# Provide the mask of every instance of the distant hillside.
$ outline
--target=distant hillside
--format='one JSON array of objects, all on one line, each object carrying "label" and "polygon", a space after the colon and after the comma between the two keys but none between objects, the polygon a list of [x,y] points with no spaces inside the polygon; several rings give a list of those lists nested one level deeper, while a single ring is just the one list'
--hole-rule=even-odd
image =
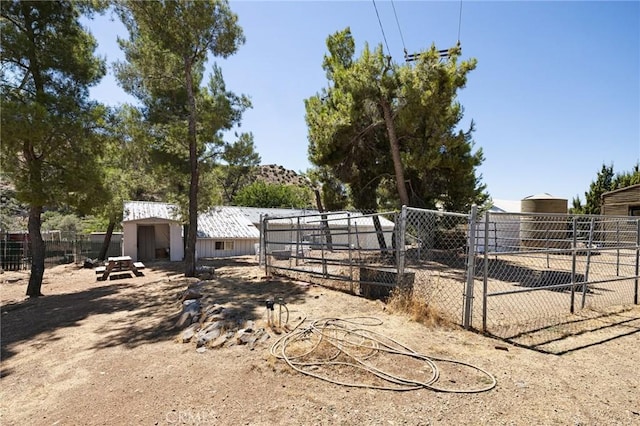
[{"label": "distant hillside", "polygon": [[258,166],[258,171],[256,179],[259,179],[272,184],[278,184],[293,185],[303,187],[311,187],[311,184],[306,177],[298,174],[295,171],[287,169],[279,165],[271,164],[269,165],[264,165]]}]

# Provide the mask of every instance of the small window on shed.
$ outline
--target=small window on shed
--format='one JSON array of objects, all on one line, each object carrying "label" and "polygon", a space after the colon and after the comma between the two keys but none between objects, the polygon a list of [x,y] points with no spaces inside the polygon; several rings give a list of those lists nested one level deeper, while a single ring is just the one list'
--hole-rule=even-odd
[{"label": "small window on shed", "polygon": [[215,250],[225,250],[229,251],[230,250],[234,250],[234,242],[232,241],[216,241],[215,244]]},{"label": "small window on shed", "polygon": [[629,209],[629,215],[632,216],[640,216],[640,206],[630,206]]}]

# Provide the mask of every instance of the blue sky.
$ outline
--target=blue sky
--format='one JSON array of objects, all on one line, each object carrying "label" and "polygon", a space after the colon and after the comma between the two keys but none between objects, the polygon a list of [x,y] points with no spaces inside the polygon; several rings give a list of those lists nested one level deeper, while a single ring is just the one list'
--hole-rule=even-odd
[{"label": "blue sky", "polygon": [[[577,195],[582,199],[603,164],[614,166],[614,172],[628,172],[640,159],[640,2],[575,2],[571,1],[535,2],[511,2],[463,1],[460,27],[460,1],[375,1],[393,61],[403,62],[403,43],[411,54],[434,44],[440,49],[455,45],[460,30],[463,58],[475,57],[479,62],[458,98],[466,111],[461,126],[466,128],[472,118],[476,122],[475,147],[482,148],[486,159],[478,171],[492,198],[518,200],[530,195],[546,192],[570,200]],[[243,115],[241,131],[252,131],[263,164],[277,164],[299,172],[309,168],[304,101],[328,84],[321,66],[327,35],[349,26],[356,41],[358,54],[366,41],[372,46],[384,42],[373,1],[259,1],[231,1],[231,6],[244,30],[246,42],[235,55],[225,60],[217,59],[229,90],[248,95],[254,106]],[[89,28],[99,42],[98,52],[110,63],[123,57],[116,43],[116,35],[127,36],[121,24],[107,15],[90,21]],[[112,105],[136,101],[119,89],[111,73],[91,93],[95,99]]]}]

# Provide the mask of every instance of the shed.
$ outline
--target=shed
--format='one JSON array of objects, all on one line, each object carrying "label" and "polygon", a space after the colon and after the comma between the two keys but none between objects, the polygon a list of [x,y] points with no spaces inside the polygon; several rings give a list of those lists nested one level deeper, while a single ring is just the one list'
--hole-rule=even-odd
[{"label": "shed", "polygon": [[196,257],[228,257],[255,254],[255,246],[260,240],[260,231],[247,217],[236,210],[228,207],[215,207],[198,216],[198,229],[196,247]]},{"label": "shed", "polygon": [[182,261],[184,256],[184,247],[182,233],[182,227],[177,207],[166,203],[139,201],[125,201],[123,215],[123,246],[123,255],[131,256],[135,260],[147,261],[158,259],[168,259],[172,261]]},{"label": "shed", "polygon": [[[177,206],[168,203],[129,201],[124,204],[123,227],[123,254],[131,256],[134,260],[143,260],[168,259],[172,261],[181,261],[184,257],[184,235],[182,223]],[[255,254],[255,245],[259,243],[260,233],[257,227],[244,215],[233,208],[225,207],[215,207],[198,215],[198,228],[196,244],[196,258],[207,257],[226,257]]]},{"label": "shed", "polygon": [[640,184],[638,184],[603,193],[601,197],[601,214],[611,216],[640,216]]}]

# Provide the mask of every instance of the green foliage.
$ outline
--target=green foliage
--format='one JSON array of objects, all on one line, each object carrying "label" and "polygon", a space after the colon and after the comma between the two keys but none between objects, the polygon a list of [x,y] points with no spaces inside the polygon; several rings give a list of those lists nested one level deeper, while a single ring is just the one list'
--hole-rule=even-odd
[{"label": "green foliage", "polygon": [[27,292],[30,297],[40,297],[44,268],[45,249],[41,234],[41,214],[44,207],[66,206],[82,213],[90,212],[103,198],[103,169],[98,165],[103,146],[102,130],[106,114],[105,108],[89,100],[88,89],[99,81],[106,72],[104,61],[93,54],[97,45],[96,40],[78,23],[81,10],[91,10],[91,2],[60,1],[52,2],[4,1],[0,3],[0,43],[2,47],[0,74],[0,97],[2,101],[2,113],[0,117],[0,161],[4,173],[15,186],[17,200],[29,206],[28,227],[32,251],[31,270]]},{"label": "green foliage", "polygon": [[450,50],[448,59],[443,60],[434,46],[421,54],[416,65],[395,65],[384,55],[381,44],[372,51],[366,44],[360,57],[355,57],[355,44],[348,28],[331,35],[327,40],[328,54],[324,56],[323,67],[330,82],[329,86],[305,101],[306,119],[309,129],[309,159],[314,165],[330,169],[331,175],[347,185],[355,207],[361,209],[374,209],[383,206],[397,207],[400,203],[432,208],[437,204],[449,209],[460,210],[468,209],[473,202],[482,206],[488,197],[485,186],[474,171],[484,160],[481,148],[475,151],[472,136],[474,125],[465,131],[456,129],[462,117],[462,107],[456,100],[457,91],[465,86],[467,74],[477,66],[475,59],[459,62],[460,51],[457,47]]},{"label": "green foliage", "polygon": [[237,140],[232,143],[226,143],[221,158],[226,164],[218,167],[218,173],[217,182],[223,193],[223,204],[231,204],[240,188],[248,185],[254,180],[256,167],[261,163],[261,156],[256,152],[252,133],[244,133],[239,135]]},{"label": "green foliage", "polygon": [[258,180],[253,183],[239,190],[234,199],[234,205],[267,208],[303,208],[311,206],[311,191],[307,188],[296,187],[292,185],[271,184]]},{"label": "green foliage", "polygon": [[70,234],[79,234],[84,232],[84,226],[82,221],[78,216],[71,214],[64,214],[54,211],[48,211],[43,213],[42,218],[42,231],[51,231],[55,230]]},{"label": "green foliage", "polygon": [[338,211],[347,209],[349,200],[347,190],[342,182],[337,179],[332,173],[330,168],[326,167],[317,167],[307,171],[306,175],[311,181],[313,186],[320,189],[322,203],[324,211]]},{"label": "green foliage", "polygon": [[221,132],[228,130],[238,123],[244,110],[251,105],[247,97],[236,95],[226,89],[220,68],[214,65],[207,87],[202,85],[205,64],[209,55],[226,57],[234,53],[244,41],[242,30],[225,0],[202,0],[194,2],[160,1],[151,2],[123,0],[116,2],[116,9],[129,34],[129,40],[120,39],[119,43],[125,54],[126,62],[116,65],[117,77],[126,91],[139,99],[144,105],[145,118],[151,123],[155,150],[169,170],[181,172],[179,176],[188,176],[186,203],[181,191],[174,194],[188,225],[185,252],[185,276],[195,276],[195,252],[198,211],[203,210],[199,194],[201,187],[201,166],[217,156],[223,143]]},{"label": "green foliage", "polygon": [[81,211],[88,211],[99,202],[102,180],[101,168],[95,164],[101,153],[100,130],[104,123],[105,109],[88,100],[88,88],[99,81],[105,73],[104,61],[92,55],[97,41],[79,25],[79,11],[74,2],[34,2],[2,1],[1,6],[2,19],[0,29],[2,49],[1,88],[2,102],[0,159],[4,172],[16,186],[16,199],[31,206],[54,206],[69,205]]}]

